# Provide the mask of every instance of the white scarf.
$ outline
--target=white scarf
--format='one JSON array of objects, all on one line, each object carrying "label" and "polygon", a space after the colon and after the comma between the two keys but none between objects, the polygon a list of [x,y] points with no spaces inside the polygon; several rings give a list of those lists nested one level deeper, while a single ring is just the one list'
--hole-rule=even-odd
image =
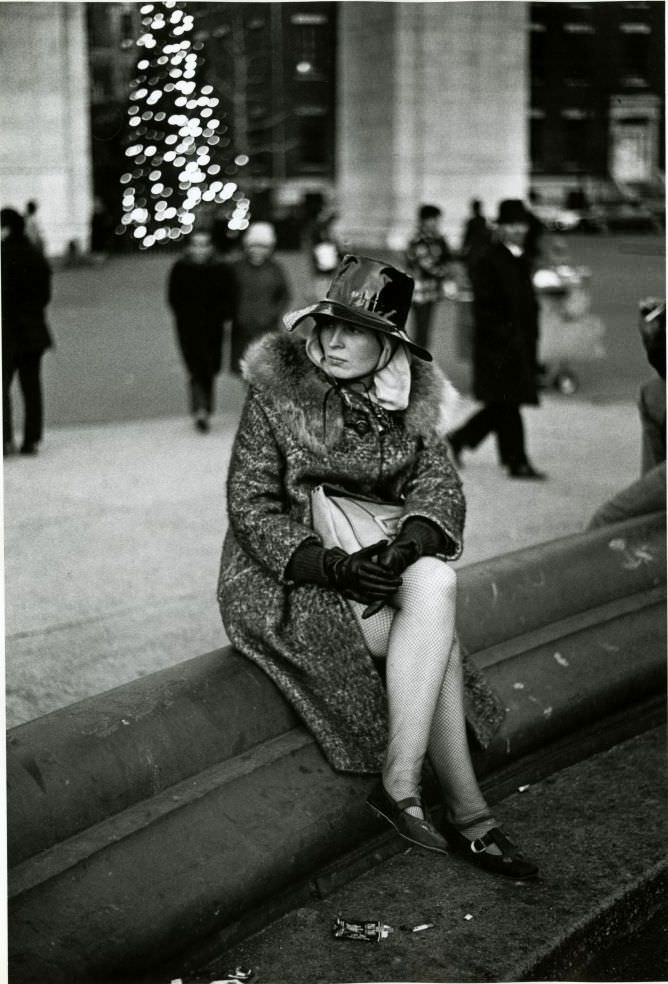
[{"label": "white scarf", "polygon": [[[373,375],[372,384],[366,392],[370,399],[385,410],[394,411],[405,410],[409,404],[411,384],[410,359],[406,346],[402,343],[395,343],[386,335],[378,332],[377,337],[382,347]],[[306,342],[306,352],[310,360],[330,377],[335,379],[327,370],[325,363],[325,355],[321,345],[317,326],[314,325]]]}]

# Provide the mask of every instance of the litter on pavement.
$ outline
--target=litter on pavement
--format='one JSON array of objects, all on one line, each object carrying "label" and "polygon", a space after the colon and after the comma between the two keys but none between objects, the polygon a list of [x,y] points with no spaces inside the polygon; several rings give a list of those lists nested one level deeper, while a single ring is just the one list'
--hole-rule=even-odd
[{"label": "litter on pavement", "polygon": [[394,931],[392,927],[379,921],[362,921],[345,919],[338,915],[332,927],[333,934],[336,938],[358,940],[370,942],[379,942],[387,937]]}]

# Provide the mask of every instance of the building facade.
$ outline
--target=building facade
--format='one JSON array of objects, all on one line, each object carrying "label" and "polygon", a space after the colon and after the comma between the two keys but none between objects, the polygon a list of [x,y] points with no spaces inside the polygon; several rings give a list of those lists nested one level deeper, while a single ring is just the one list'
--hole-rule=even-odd
[{"label": "building facade", "polygon": [[499,199],[526,195],[529,166],[526,127],[528,109],[527,4],[490,2],[417,3],[345,2],[339,8],[338,57],[337,192],[344,225],[353,240],[396,248],[405,243],[415,224],[416,208],[423,202],[435,203],[443,209],[445,232],[456,242],[472,198],[482,199],[490,216]]},{"label": "building facade", "polygon": [[88,100],[88,69],[85,15],[83,4],[62,2],[10,3],[0,3],[0,124],[3,136],[0,146],[0,191],[3,206],[12,206],[23,213],[27,200],[37,201],[39,221],[43,229],[47,251],[53,255],[86,249],[91,211],[91,169]]},{"label": "building facade", "polygon": [[643,2],[532,3],[530,7],[530,104],[529,119],[531,174],[534,187],[554,191],[578,185],[589,186],[610,180],[614,182],[652,182],[665,171],[664,90],[664,3],[647,0]]},{"label": "building facade", "polygon": [[[664,172],[664,4],[658,0],[642,2],[429,2],[192,2],[186,4],[196,21],[194,48],[201,54],[204,72],[220,98],[228,139],[247,160],[240,182],[252,197],[254,217],[307,220],[327,198],[337,204],[351,239],[375,245],[395,245],[409,234],[417,205],[430,200],[444,207],[447,232],[456,237],[472,196],[482,199],[490,215],[501,197],[526,195],[530,184],[555,196],[596,182],[651,182]],[[3,87],[2,118],[6,134],[0,154],[3,203],[22,208],[29,198],[38,199],[50,250],[63,253],[73,243],[85,249],[93,194],[101,198],[114,217],[119,218],[129,86],[135,72],[143,3],[113,1],[92,3],[8,2],[0,4],[0,69]]]}]

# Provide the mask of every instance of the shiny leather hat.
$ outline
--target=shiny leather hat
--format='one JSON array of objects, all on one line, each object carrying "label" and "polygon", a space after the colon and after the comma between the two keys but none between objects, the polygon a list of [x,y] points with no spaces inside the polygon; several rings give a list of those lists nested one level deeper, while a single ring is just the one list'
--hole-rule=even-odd
[{"label": "shiny leather hat", "polygon": [[325,298],[307,307],[285,314],[282,321],[288,331],[292,331],[306,318],[331,318],[385,334],[405,344],[408,349],[423,360],[432,361],[432,356],[428,351],[415,343],[406,333],[405,326],[410,308],[414,283],[412,278],[386,262],[347,253],[343,258],[335,272]]}]

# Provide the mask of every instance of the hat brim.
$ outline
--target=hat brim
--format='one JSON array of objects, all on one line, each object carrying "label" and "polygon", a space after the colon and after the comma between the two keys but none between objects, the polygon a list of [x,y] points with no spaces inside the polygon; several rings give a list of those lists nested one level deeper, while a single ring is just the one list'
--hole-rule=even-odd
[{"label": "hat brim", "polygon": [[410,351],[423,360],[429,362],[433,361],[432,354],[426,349],[418,345],[407,335],[405,331],[386,319],[382,318],[364,310],[349,308],[341,303],[329,300],[324,300],[303,308],[283,315],[283,324],[287,331],[293,331],[300,323],[309,318],[320,316],[330,317],[360,327],[380,332],[403,343]]}]

